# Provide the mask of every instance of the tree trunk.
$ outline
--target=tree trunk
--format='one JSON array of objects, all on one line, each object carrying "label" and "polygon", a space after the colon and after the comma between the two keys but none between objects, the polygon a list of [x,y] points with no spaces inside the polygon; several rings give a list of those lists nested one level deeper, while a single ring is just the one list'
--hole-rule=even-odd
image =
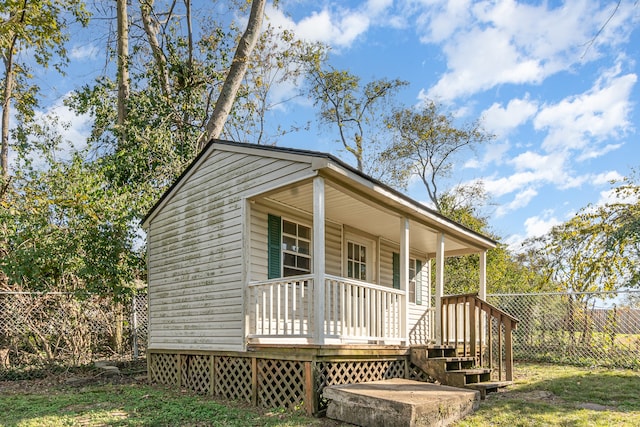
[{"label": "tree trunk", "polygon": [[18,36],[14,36],[11,44],[5,53],[4,57],[5,73],[3,93],[2,116],[1,142],[0,157],[0,166],[2,173],[3,182],[7,183],[9,176],[9,167],[8,163],[9,141],[10,109],[13,92],[14,72],[14,52],[15,44]]},{"label": "tree trunk", "polygon": [[122,355],[123,349],[123,338],[124,320],[123,305],[120,303],[115,303],[114,306],[115,317],[114,322],[114,330],[112,338],[112,346],[114,352],[119,355]]},{"label": "tree trunk", "polygon": [[[158,34],[159,28],[157,24],[153,19],[151,15],[153,8],[153,0],[146,1],[140,1],[140,9],[145,33],[156,63],[158,78],[164,96],[169,96],[171,91],[166,58],[158,41]],[[189,36],[191,41],[191,33]]]},{"label": "tree trunk", "polygon": [[200,137],[198,141],[198,151],[202,150],[209,140],[219,137],[222,132],[224,124],[230,112],[238,90],[246,73],[249,58],[258,40],[263,18],[266,0],[253,0],[250,15],[245,32],[239,41],[232,63],[215,106],[213,113],[206,125],[205,131]]},{"label": "tree trunk", "polygon": [[117,0],[117,39],[118,95],[118,114],[117,121],[119,136],[119,146],[126,140],[126,125],[128,102],[130,94],[129,77],[129,40],[127,8],[127,0]]}]

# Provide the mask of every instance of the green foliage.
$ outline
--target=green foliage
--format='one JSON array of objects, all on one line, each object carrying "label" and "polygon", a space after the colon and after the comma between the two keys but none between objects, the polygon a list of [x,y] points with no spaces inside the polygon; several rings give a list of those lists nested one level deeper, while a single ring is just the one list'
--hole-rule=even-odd
[{"label": "green foliage", "polygon": [[[545,289],[545,282],[536,269],[527,268],[524,258],[512,253],[504,244],[498,244],[496,248],[487,251],[487,293],[516,293],[540,291]],[[476,232],[493,237],[489,225],[488,218],[481,213],[486,203],[487,197],[481,182],[477,182],[472,185],[457,187],[442,195],[439,200],[439,204],[442,214],[451,219]],[[479,275],[479,255],[466,255],[457,257],[450,257],[445,260],[445,294],[456,294],[473,293],[478,291]]]},{"label": "green foliage", "polygon": [[440,204],[441,194],[445,194],[440,189],[440,181],[448,177],[453,169],[454,161],[460,154],[492,139],[493,135],[487,133],[483,130],[479,121],[457,125],[451,115],[441,112],[441,107],[431,100],[419,111],[409,108],[397,110],[386,120],[386,125],[393,135],[393,142],[380,156],[380,160],[391,167],[391,180],[401,187],[405,187],[411,175],[419,177],[423,183],[430,199],[438,211],[442,211]]},{"label": "green foliage", "polygon": [[320,123],[337,127],[340,141],[346,151],[354,156],[357,163],[358,170],[363,171],[376,178],[380,178],[384,171],[376,164],[378,153],[381,149],[383,142],[381,138],[382,125],[381,116],[388,108],[390,103],[397,92],[409,83],[398,79],[392,80],[382,79],[374,80],[361,86],[360,78],[345,70],[338,70],[331,67],[324,69],[320,67],[309,72],[310,86],[309,92],[319,110]]},{"label": "green foliage", "polygon": [[585,208],[568,221],[555,227],[546,235],[529,241],[526,245],[549,282],[561,289],[580,292],[601,291],[613,291],[619,288],[638,286],[640,276],[638,262],[640,258],[640,242],[638,230],[638,215],[640,211],[640,187],[629,180],[613,188],[614,201],[598,206]]},{"label": "green foliage", "polygon": [[[2,78],[3,106],[2,121],[2,156],[0,168],[5,179],[9,176],[8,154],[10,145],[27,143],[26,132],[20,132],[20,125],[32,122],[38,103],[39,87],[31,82],[32,74],[31,69],[34,64],[41,68],[48,68],[53,62],[53,67],[60,72],[68,60],[65,45],[69,38],[68,31],[71,22],[78,22],[85,26],[88,22],[89,15],[82,0],[8,0],[0,3],[0,14],[3,20],[0,30],[0,51],[3,58],[4,72]],[[10,143],[9,136],[10,119],[9,115],[11,103],[16,107],[18,123],[16,135],[17,141]]]},{"label": "green foliage", "polygon": [[[0,207],[2,254],[0,269],[5,286],[27,290],[103,293],[117,300],[129,297],[136,281],[144,278],[144,241],[138,223],[162,193],[197,155],[197,141],[211,112],[230,63],[239,33],[238,27],[226,17],[219,16],[224,25],[209,16],[201,16],[199,29],[192,28],[189,8],[181,2],[170,5],[145,2],[129,5],[131,28],[129,66],[131,79],[126,120],[118,126],[118,89],[116,77],[108,72],[75,91],[64,103],[76,113],[88,115],[92,121],[91,133],[86,141],[74,141],[77,146],[63,149],[71,153],[71,161],[59,160],[60,148],[70,146],[56,131],[57,118],[51,117],[37,121],[32,120],[38,88],[27,89],[26,74],[17,74],[22,100],[31,102],[18,118],[16,151],[18,159],[18,169],[2,192],[4,198]],[[245,130],[244,136],[257,138],[255,142],[269,142],[270,132],[263,128],[265,115],[276,105],[269,100],[272,85],[297,81],[306,67],[316,67],[323,57],[323,47],[302,42],[288,32],[269,28],[262,36],[233,117],[232,125]],[[39,41],[43,47],[29,46],[41,54],[38,60],[49,61],[51,52],[64,59],[65,33],[61,32]],[[80,20],[86,19],[81,1],[26,1],[29,6],[52,7],[58,13],[70,13]],[[110,61],[116,61],[114,46],[107,46]],[[16,7],[23,2],[12,1],[1,7]],[[46,11],[40,19],[55,16]],[[51,24],[51,32],[63,27]],[[3,37],[10,27],[2,25]],[[231,13],[238,11],[234,3]]]},{"label": "green foliage", "polygon": [[16,176],[0,204],[0,220],[6,253],[0,260],[0,270],[6,275],[9,285],[20,290],[39,291],[66,291],[80,294],[95,293],[112,296],[116,300],[128,298],[133,289],[134,280],[141,278],[144,265],[140,242],[132,223],[141,213],[135,209],[140,206],[139,195],[108,185],[104,170],[99,163],[88,163],[77,153],[69,163],[60,162],[52,163],[47,170],[31,170],[27,174]]}]

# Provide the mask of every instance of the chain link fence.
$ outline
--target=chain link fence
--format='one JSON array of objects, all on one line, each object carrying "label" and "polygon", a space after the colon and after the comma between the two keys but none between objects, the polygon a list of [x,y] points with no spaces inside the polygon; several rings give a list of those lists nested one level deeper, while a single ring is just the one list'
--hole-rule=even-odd
[{"label": "chain link fence", "polygon": [[[80,299],[71,294],[53,293],[0,292],[0,380],[33,378],[41,376],[58,367],[65,368],[85,365],[100,359],[127,361],[144,356],[147,342],[147,294],[137,294],[129,304],[115,305],[110,299],[93,296]],[[519,322],[513,341],[514,359],[520,360],[640,369],[640,290],[622,292],[511,294],[497,294],[488,296],[488,301],[517,318]]]},{"label": "chain link fence", "polygon": [[147,328],[147,296],[143,293],[137,294],[129,304],[116,304],[110,299],[97,296],[82,298],[66,293],[0,292],[0,379],[33,378],[58,367],[82,366],[99,359],[122,360],[136,358],[143,354],[146,346]]},{"label": "chain link fence", "polygon": [[617,292],[567,293],[511,294],[488,295],[488,302],[495,305],[518,319],[519,323],[513,337],[514,359],[519,360],[639,369],[640,363],[640,291],[623,291]]}]

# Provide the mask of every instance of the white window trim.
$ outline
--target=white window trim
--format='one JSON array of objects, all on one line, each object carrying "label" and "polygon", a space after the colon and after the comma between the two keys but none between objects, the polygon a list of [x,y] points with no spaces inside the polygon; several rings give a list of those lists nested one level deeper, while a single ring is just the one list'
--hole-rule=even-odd
[{"label": "white window trim", "polygon": [[[284,227],[284,222],[294,223],[298,226],[303,226],[310,229],[309,242],[309,252],[308,256],[309,260],[309,272],[300,272],[300,275],[309,274],[313,273],[313,227],[306,222],[301,220],[282,215],[280,216],[281,222],[280,243],[281,261],[280,259],[281,277],[294,277],[292,276],[284,276],[285,266],[285,250],[283,246],[283,238],[285,234]],[[294,256],[302,255],[306,258],[307,254],[302,254],[295,251],[288,251],[288,253],[295,254]],[[299,239],[299,236],[295,237]]]},{"label": "white window trim", "polygon": [[347,278],[348,248],[348,241],[365,247],[367,251],[367,258],[366,267],[367,275],[366,282],[374,284],[378,284],[379,270],[379,255],[378,253],[379,243],[377,238],[364,232],[350,228],[343,231],[342,256],[342,276]]}]

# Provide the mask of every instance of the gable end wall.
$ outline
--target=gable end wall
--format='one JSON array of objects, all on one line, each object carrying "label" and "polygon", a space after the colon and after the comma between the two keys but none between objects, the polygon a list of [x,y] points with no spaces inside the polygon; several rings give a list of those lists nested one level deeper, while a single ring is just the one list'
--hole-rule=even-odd
[{"label": "gable end wall", "polygon": [[203,350],[242,351],[244,346],[243,276],[243,205],[247,196],[310,174],[310,164],[224,151],[213,151],[197,170],[193,172],[149,222],[148,234],[149,328],[148,348],[160,350]]}]

